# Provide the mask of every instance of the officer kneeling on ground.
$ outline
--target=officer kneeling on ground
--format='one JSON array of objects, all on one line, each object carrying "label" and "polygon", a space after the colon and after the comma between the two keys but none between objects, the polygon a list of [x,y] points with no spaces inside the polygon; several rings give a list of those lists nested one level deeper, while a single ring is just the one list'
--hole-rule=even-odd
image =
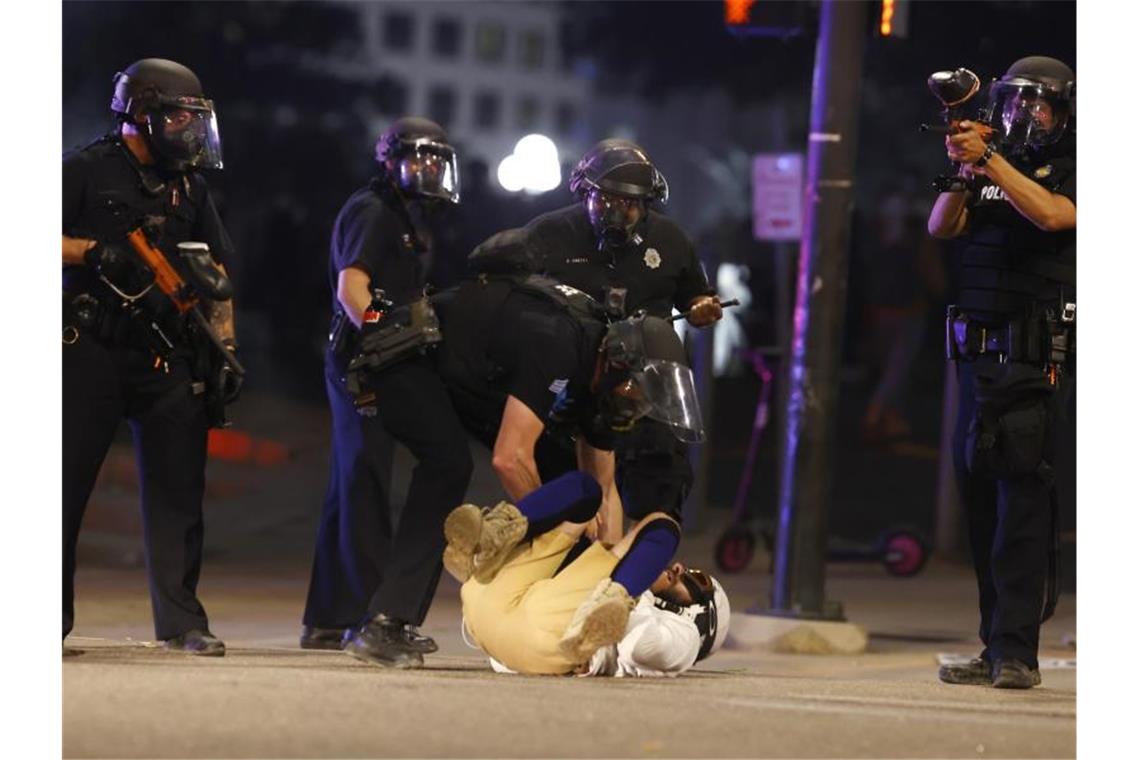
[{"label": "officer kneeling on ground", "polygon": [[521,231],[508,229],[482,244],[471,261],[484,269],[438,302],[445,339],[439,354],[439,367],[458,411],[469,431],[493,451],[492,463],[507,494],[515,502],[552,478],[578,468],[593,476],[602,488],[603,537],[615,543],[622,534],[622,506],[614,481],[614,436],[631,429],[642,416],[653,416],[691,440],[704,435],[692,379],[679,338],[667,321],[645,315],[609,324],[599,304],[581,291],[541,276],[525,274],[527,268],[516,263],[527,251]]},{"label": "officer kneeling on ground", "polygon": [[1036,56],[1018,60],[990,89],[987,111],[996,139],[989,144],[975,125],[946,138],[947,153],[967,181],[965,190],[940,193],[927,224],[935,238],[965,237],[958,302],[948,310],[947,347],[959,370],[959,412],[953,451],[960,493],[967,510],[970,542],[979,589],[981,655],[966,665],[943,666],[939,677],[947,683],[991,685],[1002,688],[1029,688],[1041,682],[1037,658],[1041,623],[1051,615],[1056,601],[1057,506],[1052,464],[1056,443],[1056,418],[1075,370],[1076,155],[1073,71],[1059,60]]},{"label": "officer kneeling on ground", "polygon": [[[609,139],[599,142],[582,157],[569,178],[569,189],[580,202],[535,218],[523,229],[533,270],[581,290],[603,304],[616,319],[642,311],[666,320],[673,308],[686,313],[688,322],[695,327],[709,326],[721,318],[722,310],[689,238],[674,221],[653,208],[668,202],[668,184],[642,147],[627,140]],[[680,520],[682,507],[694,480],[686,443],[677,439],[668,426],[646,418],[616,442],[617,480],[626,512],[635,519],[662,508]]]},{"label": "officer kneeling on ground", "polygon": [[[63,158],[63,637],[72,631],[76,547],[84,511],[121,418],[130,421],[140,473],[147,565],[156,635],[171,650],[222,657],[225,645],[210,633],[206,614],[196,594],[202,559],[204,490],[208,427],[224,425],[224,406],[237,398],[241,379],[227,359],[235,348],[231,288],[223,267],[234,252],[199,169],[221,167],[221,145],[212,101],[205,98],[197,76],[183,65],[164,59],[139,60],[115,77],[111,108],[120,123],[116,131]],[[191,305],[189,291],[178,287],[176,304],[162,286],[185,280],[194,286],[199,305]],[[196,323],[192,318],[200,307],[209,314]]]},{"label": "officer kneeling on ground", "polygon": [[646,677],[678,675],[719,649],[728,634],[730,609],[727,597],[717,580],[681,563],[670,563],[680,539],[680,525],[661,511],[645,516],[616,546],[588,540],[587,531],[601,504],[601,488],[589,475],[575,470],[545,484],[513,505],[504,502],[485,510],[469,504],[455,508],[444,524],[448,545],[444,555],[445,566],[463,585],[461,591],[465,639],[488,654],[495,671],[534,674],[566,674]]},{"label": "officer kneeling on ground", "polygon": [[[459,194],[454,151],[440,125],[425,119],[410,117],[397,120],[380,138],[375,151],[380,175],[345,201],[335,223],[331,243],[330,280],[335,295],[333,323],[325,359],[325,379],[333,420],[333,449],[301,639],[302,648],[343,648],[355,657],[374,664],[404,668],[423,666],[422,654],[437,651],[434,640],[417,632],[425,617],[440,577],[444,517],[463,497],[473,468],[466,437],[426,348],[439,340],[439,331],[425,296],[424,243],[420,230],[434,203],[457,203]],[[398,522],[393,529],[388,494],[390,445],[388,435],[406,446],[417,460]]]}]

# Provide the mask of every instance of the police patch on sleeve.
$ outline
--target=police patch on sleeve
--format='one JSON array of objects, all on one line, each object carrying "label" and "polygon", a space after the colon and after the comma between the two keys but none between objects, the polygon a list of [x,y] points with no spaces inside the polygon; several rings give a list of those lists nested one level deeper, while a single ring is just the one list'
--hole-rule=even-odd
[{"label": "police patch on sleeve", "polygon": [[1047,164],[1038,168],[1034,172],[1034,177],[1038,179],[1042,179],[1047,177],[1053,172],[1053,168],[1051,164]]},{"label": "police patch on sleeve", "polygon": [[656,249],[651,247],[646,250],[644,257],[644,262],[647,267],[651,269],[655,269],[659,267],[661,263],[661,258]]}]

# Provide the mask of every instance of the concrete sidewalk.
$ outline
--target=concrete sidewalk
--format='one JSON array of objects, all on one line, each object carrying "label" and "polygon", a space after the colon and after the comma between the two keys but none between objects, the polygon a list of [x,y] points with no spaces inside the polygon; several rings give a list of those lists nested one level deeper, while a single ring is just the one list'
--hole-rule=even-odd
[{"label": "concrete sidewalk", "polygon": [[[295,647],[308,573],[298,569],[207,565],[201,587],[214,630],[230,647],[224,659],[202,659],[170,654],[146,644],[153,635],[142,570],[101,568],[80,571],[76,631],[68,643],[84,653],[64,659],[64,756],[81,757],[1075,757],[1076,669],[1045,670],[1043,686],[1025,693],[940,684],[936,676],[938,652],[976,654],[972,577],[965,568],[934,563],[920,577],[899,581],[873,565],[832,565],[829,592],[845,602],[849,618],[871,631],[870,651],[858,656],[776,655],[727,648],[677,680],[589,679],[497,675],[459,637],[458,586],[446,575],[424,629],[442,645],[422,671],[398,672],[367,666],[339,653],[307,652]],[[1075,628],[1075,601],[1068,596],[1044,629],[1042,657],[1076,658],[1060,639]],[[767,593],[768,577],[755,568],[742,576],[723,576],[737,615]],[[708,538],[689,542],[690,559],[707,550]]]}]

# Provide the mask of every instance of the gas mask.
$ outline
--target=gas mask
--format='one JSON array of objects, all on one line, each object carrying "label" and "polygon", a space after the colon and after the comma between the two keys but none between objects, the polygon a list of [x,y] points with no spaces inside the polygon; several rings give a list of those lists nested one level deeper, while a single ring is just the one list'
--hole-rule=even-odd
[{"label": "gas mask", "polygon": [[637,226],[646,215],[645,200],[638,198],[608,193],[595,187],[588,192],[585,203],[589,221],[599,241],[599,249],[624,246],[631,242],[637,242],[635,231]]}]

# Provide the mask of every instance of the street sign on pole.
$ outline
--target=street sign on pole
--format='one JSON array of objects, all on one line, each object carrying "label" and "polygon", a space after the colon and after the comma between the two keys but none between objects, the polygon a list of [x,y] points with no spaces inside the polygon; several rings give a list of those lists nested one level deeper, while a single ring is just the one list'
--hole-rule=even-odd
[{"label": "street sign on pole", "polygon": [[797,153],[777,154],[759,154],[753,157],[752,174],[753,208],[753,234],[757,241],[798,241],[802,236],[803,156]]}]

